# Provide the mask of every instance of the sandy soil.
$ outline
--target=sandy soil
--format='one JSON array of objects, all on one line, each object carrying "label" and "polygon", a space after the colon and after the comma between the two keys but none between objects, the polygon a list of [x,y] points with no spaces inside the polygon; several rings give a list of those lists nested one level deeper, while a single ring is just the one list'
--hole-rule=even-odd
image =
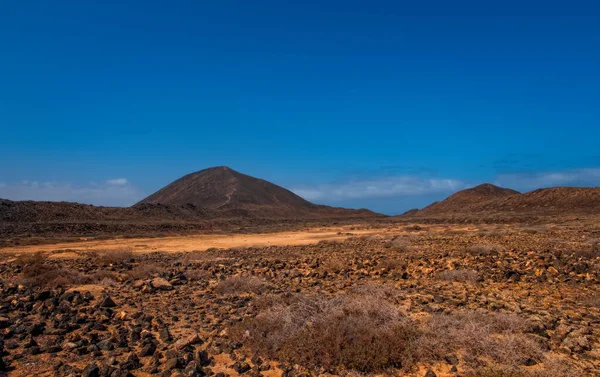
[{"label": "sandy soil", "polygon": [[22,253],[43,251],[48,252],[64,250],[62,257],[71,257],[76,256],[75,252],[95,250],[107,250],[124,249],[135,252],[152,252],[156,251],[169,252],[201,251],[213,248],[220,248],[224,249],[236,247],[298,245],[313,244],[323,240],[344,240],[353,236],[372,235],[401,234],[407,232],[399,228],[352,230],[348,227],[325,227],[306,230],[259,234],[216,234],[192,235],[158,238],[140,238],[101,240],[94,240],[44,245],[31,245],[1,248],[0,253]]}]

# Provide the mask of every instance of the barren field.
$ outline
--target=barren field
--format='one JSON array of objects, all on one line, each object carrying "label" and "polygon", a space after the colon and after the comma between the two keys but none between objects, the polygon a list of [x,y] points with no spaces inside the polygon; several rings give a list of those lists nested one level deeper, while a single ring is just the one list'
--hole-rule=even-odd
[{"label": "barren field", "polygon": [[44,245],[32,245],[0,248],[0,253],[15,253],[46,252],[61,253],[61,251],[78,252],[93,250],[107,250],[124,249],[134,252],[152,252],[156,251],[169,252],[180,252],[201,251],[213,248],[232,248],[241,247],[299,245],[315,243],[324,240],[342,240],[352,236],[374,234],[385,234],[392,233],[397,234],[405,232],[404,227],[393,227],[381,229],[366,229],[368,226],[344,226],[342,227],[321,227],[305,230],[281,232],[252,234],[206,234],[152,238],[119,238],[104,240],[85,240],[63,243]]},{"label": "barren field", "polygon": [[365,226],[326,227],[303,231],[265,234],[219,235],[71,242],[67,244],[7,248],[0,250],[0,369],[10,376],[204,376],[264,376],[371,375],[496,377],[589,376],[600,375],[600,223],[590,218],[545,225],[406,225],[375,229]]}]

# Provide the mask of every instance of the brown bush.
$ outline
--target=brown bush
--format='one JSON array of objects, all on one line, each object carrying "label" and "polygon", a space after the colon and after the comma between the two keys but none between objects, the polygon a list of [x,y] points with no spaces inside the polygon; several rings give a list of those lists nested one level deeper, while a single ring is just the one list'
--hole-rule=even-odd
[{"label": "brown bush", "polygon": [[409,367],[413,362],[415,339],[419,336],[416,327],[391,304],[376,297],[345,294],[330,298],[321,295],[315,296],[292,296],[262,312],[257,317],[245,321],[233,331],[252,350],[268,357],[312,367],[322,367],[331,372],[341,369],[349,369],[367,373],[383,370],[389,368]]},{"label": "brown bush", "polygon": [[404,238],[396,237],[387,244],[388,247],[396,251],[401,252],[408,252],[413,250],[414,249],[409,240],[408,240]]},{"label": "brown bush", "polygon": [[161,275],[165,270],[165,266],[153,263],[140,263],[132,268],[127,274],[131,280],[139,280],[148,279],[156,275]]},{"label": "brown bush", "polygon": [[495,244],[479,244],[470,246],[465,250],[468,254],[476,256],[487,256],[500,253],[505,251],[505,248],[503,246]]},{"label": "brown bush", "polygon": [[468,282],[472,283],[476,282],[480,280],[480,276],[478,272],[472,270],[464,269],[457,269],[455,270],[449,270],[443,271],[438,274],[438,279],[446,281],[461,282]]},{"label": "brown bush", "polygon": [[477,369],[466,373],[465,377],[579,377],[583,375],[581,370],[563,357],[552,357],[545,360],[543,365],[534,369],[529,369],[522,367],[495,365]]},{"label": "brown bush", "polygon": [[322,262],[321,266],[321,270],[326,271],[332,273],[339,273],[348,268],[349,262],[341,256],[329,256]]},{"label": "brown bush", "polygon": [[220,281],[219,282],[216,287],[216,291],[221,294],[230,294],[251,293],[249,292],[258,293],[263,291],[266,286],[265,282],[259,278],[248,276],[233,276]]},{"label": "brown bush", "polygon": [[134,253],[127,249],[119,249],[115,250],[110,250],[98,251],[95,259],[95,263],[99,264],[112,265],[118,264],[129,263],[134,261]]},{"label": "brown bush", "polygon": [[25,267],[30,266],[43,265],[46,260],[48,256],[43,252],[37,252],[35,253],[25,253],[21,254],[15,259],[14,263]]},{"label": "brown bush", "polygon": [[378,265],[381,268],[385,269],[387,272],[396,271],[402,270],[406,268],[406,262],[398,258],[393,257],[389,256],[386,256],[379,260]]},{"label": "brown bush", "polygon": [[210,272],[206,270],[192,269],[191,270],[187,270],[183,273],[187,280],[194,281],[202,281],[211,279],[214,276]]},{"label": "brown bush", "polygon": [[513,367],[522,366],[527,359],[541,360],[543,356],[542,347],[523,332],[528,328],[528,323],[516,315],[509,313],[491,313],[476,311],[463,310],[450,314],[434,314],[425,324],[423,330],[424,335],[420,338],[420,350],[422,358],[437,360],[447,354],[461,351],[466,364],[473,366],[477,365],[479,361],[486,359],[492,360],[499,365]]}]

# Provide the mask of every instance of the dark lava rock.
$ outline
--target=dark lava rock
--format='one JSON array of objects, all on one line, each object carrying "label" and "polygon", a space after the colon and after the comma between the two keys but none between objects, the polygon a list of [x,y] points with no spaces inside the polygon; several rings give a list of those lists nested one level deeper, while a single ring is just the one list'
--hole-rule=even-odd
[{"label": "dark lava rock", "polygon": [[242,374],[246,372],[251,369],[250,365],[248,363],[244,362],[239,362],[239,361],[235,363],[234,364],[232,367],[237,373]]},{"label": "dark lava rock", "polygon": [[100,377],[100,368],[94,363],[93,363],[86,366],[82,373],[82,377]]},{"label": "dark lava rock", "polygon": [[154,343],[150,342],[144,345],[140,353],[140,357],[152,356],[156,350],[156,346]]},{"label": "dark lava rock", "polygon": [[101,299],[99,306],[99,307],[106,308],[110,308],[115,307],[117,306],[113,299],[110,296],[106,295]]},{"label": "dark lava rock", "polygon": [[138,357],[137,356],[134,352],[131,352],[125,362],[121,364],[122,369],[127,370],[133,370],[137,369],[141,367],[141,364]]}]

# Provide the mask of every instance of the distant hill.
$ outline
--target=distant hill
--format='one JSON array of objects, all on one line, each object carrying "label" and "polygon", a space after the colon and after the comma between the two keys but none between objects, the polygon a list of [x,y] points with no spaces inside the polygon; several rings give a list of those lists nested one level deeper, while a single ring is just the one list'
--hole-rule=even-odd
[{"label": "distant hill", "polygon": [[418,211],[414,211],[406,216],[425,217],[438,217],[452,215],[477,215],[510,214],[549,215],[562,214],[581,214],[600,213],[600,188],[559,187],[539,189],[522,194],[514,190],[502,188],[489,184],[484,184],[473,188],[457,192],[446,199],[432,204]]},{"label": "distant hill", "polygon": [[439,202],[435,202],[419,211],[413,211],[412,215],[424,216],[464,212],[468,208],[473,205],[491,200],[519,194],[519,192],[511,189],[503,188],[490,184],[485,183],[475,187],[457,192],[444,200]]},{"label": "distant hill", "polygon": [[472,206],[471,210],[477,212],[527,212],[538,213],[543,212],[551,214],[556,213],[600,213],[600,188],[562,187],[549,188],[539,189],[519,195],[509,196],[477,204]]},{"label": "distant hill", "polygon": [[310,210],[314,205],[288,190],[264,180],[245,175],[227,167],[223,166],[210,168],[189,174],[171,183],[138,203],[143,204],[184,205],[189,204],[208,209],[254,209],[258,207],[265,207],[286,209]]},{"label": "distant hill", "polygon": [[338,208],[313,204],[290,191],[284,188],[264,180],[240,173],[228,167],[222,166],[206,169],[181,177],[135,205],[154,205],[159,204],[169,206],[191,205],[211,211],[236,211],[241,214],[257,217],[338,217],[372,216],[377,215],[369,210],[354,210]]}]

